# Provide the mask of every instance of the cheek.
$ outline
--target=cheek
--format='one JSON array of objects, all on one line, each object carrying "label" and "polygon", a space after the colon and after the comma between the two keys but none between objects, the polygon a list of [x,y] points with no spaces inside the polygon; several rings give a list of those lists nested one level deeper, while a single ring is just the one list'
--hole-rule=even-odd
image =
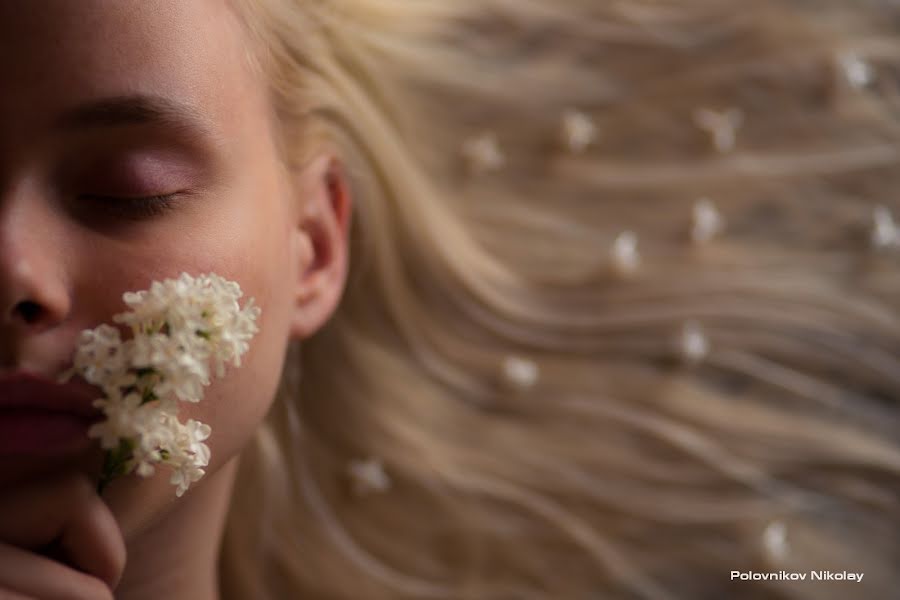
[{"label": "cheek", "polygon": [[261,301],[256,297],[263,311],[258,322],[260,330],[250,343],[250,350],[243,356],[240,368],[228,364],[224,378],[213,378],[200,404],[182,405],[182,419],[194,418],[210,425],[212,432],[207,442],[212,453],[209,471],[216,470],[242,449],[250,440],[271,406],[277,391],[286,351],[287,337],[278,317],[277,306],[272,302]]},{"label": "cheek", "polygon": [[[244,194],[229,203],[223,198],[217,206],[221,211],[205,210],[203,215],[172,219],[171,223],[152,225],[119,242],[90,240],[77,256],[86,257],[86,263],[81,266],[81,289],[76,291],[78,320],[72,327],[83,329],[111,321],[112,315],[127,309],[121,299],[124,292],[147,289],[152,281],[176,277],[183,271],[193,274],[212,272],[240,284],[243,294],[240,302],[243,307],[252,296],[262,311],[257,323],[260,330],[252,340],[239,368],[228,364],[224,378],[213,377],[199,404],[181,403],[178,416],[182,422],[194,418],[211,426],[211,435],[206,442],[211,451],[211,461],[206,469],[208,478],[242,450],[252,438],[271,405],[278,387],[289,336],[291,276],[290,229],[278,215],[246,202],[250,195]],[[170,470],[162,465],[153,477],[145,480],[134,475],[109,485],[109,499],[125,530],[134,531],[175,500],[174,487],[168,482]]]},{"label": "cheek", "polygon": [[235,455],[249,442],[272,404],[279,382],[289,338],[290,294],[290,279],[285,272],[290,268],[287,237],[282,237],[271,227],[249,232],[243,251],[232,254],[234,262],[220,266],[216,272],[225,277],[239,282],[244,295],[239,302],[244,307],[251,297],[262,310],[257,323],[259,330],[251,341],[249,350],[241,359],[241,367],[227,365],[224,378],[211,378],[211,385],[205,389],[204,399],[198,404],[182,405],[182,420],[191,417],[208,424],[213,431],[207,441],[212,453],[209,472],[215,471]]},{"label": "cheek", "polygon": [[[284,322],[287,314],[283,291],[285,279],[280,271],[281,265],[274,262],[261,262],[259,268],[239,271],[205,264],[203,270],[213,270],[222,276],[240,283],[244,294],[240,302],[242,307],[251,296],[262,310],[258,321],[259,331],[251,341],[249,350],[242,358],[241,366],[226,365],[225,377],[217,378],[213,375],[200,403],[180,403],[179,419],[183,422],[192,417],[209,425],[212,433],[206,442],[212,452],[205,478],[209,478],[241,451],[252,438],[273,402],[278,386],[288,341],[287,327]],[[160,465],[155,476],[145,479],[132,475],[112,483],[106,498],[127,536],[141,530],[172,504],[178,502],[174,494],[174,487],[169,483],[170,469]],[[192,272],[194,267],[173,261],[178,268]],[[281,288],[275,287],[272,282],[280,282]],[[99,461],[91,469],[99,469]]]},{"label": "cheek", "polygon": [[243,291],[242,304],[252,297],[263,310],[260,325],[264,330],[276,327],[281,308],[277,304],[285,283],[287,231],[271,206],[267,206],[247,190],[234,189],[227,197],[199,199],[197,204],[170,218],[143,223],[114,236],[81,236],[73,240],[71,255],[77,263],[73,268],[77,273],[70,326],[79,330],[94,327],[103,322],[110,323],[113,315],[127,309],[121,298],[125,292],[147,289],[153,281],[176,278],[183,272],[195,275],[211,272],[238,283]]}]

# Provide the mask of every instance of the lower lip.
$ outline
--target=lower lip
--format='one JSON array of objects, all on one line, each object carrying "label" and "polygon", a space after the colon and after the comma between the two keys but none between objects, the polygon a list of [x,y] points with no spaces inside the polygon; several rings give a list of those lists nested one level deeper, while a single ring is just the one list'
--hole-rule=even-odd
[{"label": "lower lip", "polygon": [[84,417],[64,412],[39,411],[31,409],[0,409],[0,455],[26,454],[31,455],[53,455],[82,449],[90,444],[91,439],[86,436],[92,421]]}]

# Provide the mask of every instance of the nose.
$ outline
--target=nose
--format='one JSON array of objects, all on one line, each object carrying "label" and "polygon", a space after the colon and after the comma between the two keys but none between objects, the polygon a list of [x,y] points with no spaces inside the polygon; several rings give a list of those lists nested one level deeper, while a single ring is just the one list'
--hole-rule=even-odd
[{"label": "nose", "polygon": [[50,329],[64,319],[69,310],[70,299],[62,276],[64,249],[59,234],[59,217],[53,214],[52,209],[35,194],[28,194],[21,190],[17,196],[0,196],[0,332],[3,338],[9,337],[6,332],[33,333]]}]

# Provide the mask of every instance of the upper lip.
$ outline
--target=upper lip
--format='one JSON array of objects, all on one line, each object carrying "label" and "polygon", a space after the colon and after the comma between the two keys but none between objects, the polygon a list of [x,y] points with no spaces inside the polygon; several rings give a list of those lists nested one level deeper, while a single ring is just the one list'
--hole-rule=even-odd
[{"label": "upper lip", "polygon": [[69,413],[87,418],[95,418],[101,413],[92,405],[95,399],[102,396],[95,387],[82,380],[73,379],[63,385],[35,374],[24,372],[17,372],[0,376],[0,411],[11,409],[27,409],[41,411]]}]

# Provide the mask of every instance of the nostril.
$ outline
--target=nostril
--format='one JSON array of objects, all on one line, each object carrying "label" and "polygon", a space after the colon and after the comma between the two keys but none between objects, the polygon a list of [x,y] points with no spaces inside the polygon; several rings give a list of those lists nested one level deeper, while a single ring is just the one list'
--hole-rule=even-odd
[{"label": "nostril", "polygon": [[41,307],[37,303],[29,301],[25,301],[20,303],[17,307],[18,312],[21,314],[26,323],[30,324],[36,321],[39,317],[42,311]]}]

